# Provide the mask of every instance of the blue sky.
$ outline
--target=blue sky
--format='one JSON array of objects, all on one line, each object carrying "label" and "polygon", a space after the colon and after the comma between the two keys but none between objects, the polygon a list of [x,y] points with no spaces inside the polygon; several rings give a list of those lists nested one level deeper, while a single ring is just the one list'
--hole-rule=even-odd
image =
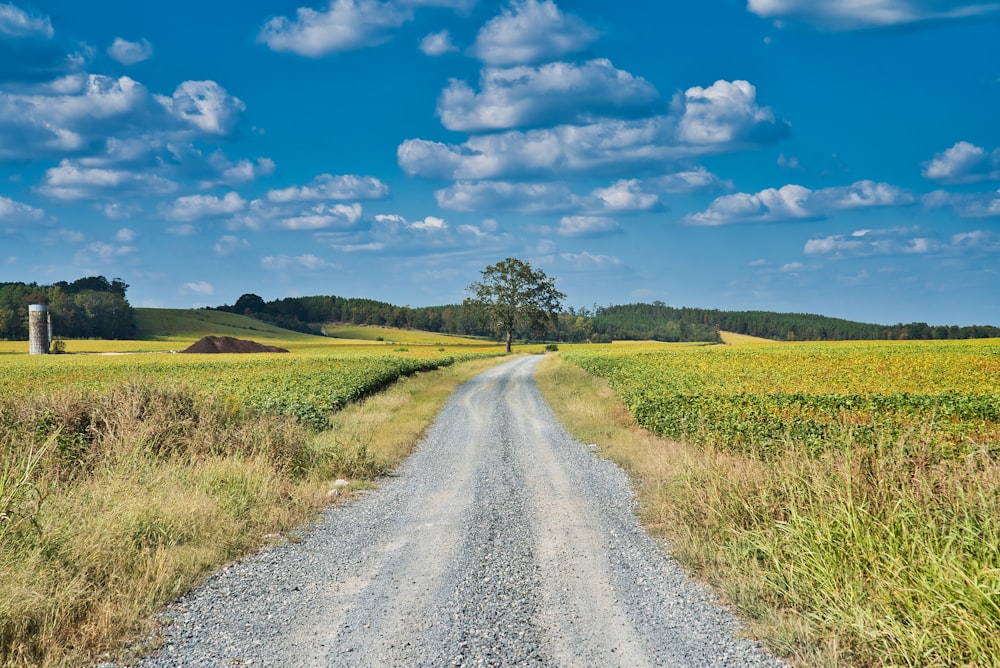
[{"label": "blue sky", "polygon": [[572,0],[377,0],[202,2],[101,2],[0,0],[0,280],[48,283],[96,274],[125,279],[134,306],[184,307],[232,303],[246,291],[268,298],[318,294],[366,297],[415,306],[458,302],[484,266],[514,255],[555,276],[570,306],[661,300],[675,306],[809,312],[879,323],[1000,324],[1000,2],[981,0],[707,0],[680,2]]}]

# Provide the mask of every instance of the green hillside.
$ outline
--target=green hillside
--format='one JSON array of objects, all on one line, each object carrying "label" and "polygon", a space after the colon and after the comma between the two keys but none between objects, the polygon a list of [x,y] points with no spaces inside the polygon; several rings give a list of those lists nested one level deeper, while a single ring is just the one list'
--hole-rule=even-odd
[{"label": "green hillside", "polygon": [[295,341],[308,342],[320,340],[322,337],[291,331],[270,325],[249,317],[220,311],[208,310],[135,308],[136,338],[140,340],[190,342],[209,335],[220,336],[227,336],[258,341]]},{"label": "green hillside", "polygon": [[472,345],[479,346],[490,345],[495,343],[489,339],[462,337],[448,334],[409,329],[404,329],[366,325],[328,324],[323,327],[328,337],[339,339],[360,340],[371,342],[382,341],[389,343],[402,343],[416,345]]}]

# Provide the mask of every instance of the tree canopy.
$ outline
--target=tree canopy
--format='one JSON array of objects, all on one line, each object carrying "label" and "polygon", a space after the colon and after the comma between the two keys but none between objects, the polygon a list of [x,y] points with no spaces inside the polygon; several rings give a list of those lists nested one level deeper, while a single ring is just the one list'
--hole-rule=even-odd
[{"label": "tree canopy", "polygon": [[504,337],[507,352],[511,352],[514,331],[524,330],[534,333],[548,328],[558,330],[558,314],[565,295],[555,288],[555,279],[548,277],[540,270],[535,270],[527,263],[515,258],[508,258],[503,261],[485,268],[482,272],[482,280],[471,284],[467,290],[471,295],[464,303],[478,318]]}]

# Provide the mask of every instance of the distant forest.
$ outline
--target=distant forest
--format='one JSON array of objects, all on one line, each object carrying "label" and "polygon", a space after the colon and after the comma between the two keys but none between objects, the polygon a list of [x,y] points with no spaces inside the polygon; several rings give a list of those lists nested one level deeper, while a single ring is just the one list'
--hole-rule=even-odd
[{"label": "distant forest", "polygon": [[[558,315],[558,328],[547,332],[518,332],[519,339],[570,342],[609,342],[613,340],[655,340],[669,342],[721,342],[719,330],[782,341],[845,340],[959,339],[1000,337],[1000,328],[993,326],[933,326],[923,323],[887,325],[869,324],[816,315],[749,311],[729,311],[671,307],[661,302],[576,309],[570,308]],[[125,296],[129,286],[121,280],[94,276],[45,286],[34,283],[0,283],[0,339],[27,340],[28,305],[49,304],[56,338],[128,339],[136,335],[134,311]],[[249,316],[292,330],[317,333],[319,325],[332,322],[396,327],[467,336],[492,337],[494,333],[473,317],[461,304],[412,308],[369,299],[326,296],[287,298],[266,302],[255,294],[243,294],[233,306],[223,305],[215,309]]]},{"label": "distant forest", "polygon": [[[857,340],[958,339],[1000,337],[1000,328],[992,326],[931,326],[925,323],[888,325],[868,324],[810,314],[790,314],[759,311],[727,311],[671,307],[661,302],[577,309],[571,308],[558,316],[558,330],[545,333],[519,332],[520,337],[569,342],[608,342],[614,340],[655,340],[669,342],[721,342],[719,330],[782,341],[803,340]],[[287,298],[266,302],[255,294],[243,294],[235,304],[216,307],[221,310],[253,317],[283,327],[299,331],[315,331],[318,324],[333,322],[406,328],[466,336],[492,336],[493,332],[478,322],[460,305],[452,305],[412,308],[369,299],[326,296]]]},{"label": "distant forest", "polygon": [[52,318],[55,338],[80,338],[123,339],[134,338],[136,330],[134,312],[126,297],[127,285],[120,279],[109,280],[102,276],[80,278],[70,283],[63,281],[47,286],[22,282],[0,283],[0,339],[13,340],[28,340],[28,306],[32,304],[47,304]]}]

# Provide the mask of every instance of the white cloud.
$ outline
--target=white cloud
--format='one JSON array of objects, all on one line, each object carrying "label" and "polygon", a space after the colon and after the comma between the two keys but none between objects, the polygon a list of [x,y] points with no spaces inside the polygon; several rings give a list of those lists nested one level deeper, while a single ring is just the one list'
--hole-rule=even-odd
[{"label": "white cloud", "polygon": [[171,97],[150,94],[143,85],[128,77],[116,78],[92,74],[71,74],[49,83],[18,88],[16,92],[0,91],[0,160],[26,160],[97,152],[101,146],[107,151],[102,158],[109,161],[134,160],[174,142],[228,134],[235,129],[245,105],[213,81],[183,82]]},{"label": "white cloud", "polygon": [[112,58],[125,65],[130,66],[146,60],[152,57],[153,51],[152,44],[145,38],[141,39],[137,42],[131,42],[117,36],[112,44],[108,49],[107,52]]},{"label": "white cloud", "polygon": [[103,242],[93,242],[75,254],[74,259],[74,264],[78,266],[99,265],[109,265],[114,263],[124,257],[132,255],[138,251],[135,247],[127,245],[116,245]]},{"label": "white cloud", "polygon": [[181,287],[181,292],[187,294],[195,294],[208,296],[215,294],[215,288],[211,283],[204,281],[197,282],[192,282],[184,283]]},{"label": "white cloud", "polygon": [[262,176],[269,176],[274,174],[276,166],[273,160],[269,158],[259,158],[252,162],[247,159],[242,159],[236,163],[222,168],[219,182],[232,185],[251,182]]},{"label": "white cloud", "polygon": [[[842,235],[832,235],[807,241],[803,250],[806,255],[820,255],[838,259],[848,257],[863,257],[879,255],[926,254],[940,249],[943,245],[935,239],[919,236],[919,230],[913,226],[879,230],[859,230],[848,236]],[[961,241],[953,241],[953,245],[959,246]]]},{"label": "white cloud", "polygon": [[311,201],[326,200],[382,199],[389,195],[389,187],[378,179],[370,176],[320,174],[308,186],[293,186],[288,188],[271,190],[267,195],[268,200],[275,202]]},{"label": "white cloud", "polygon": [[623,265],[622,260],[615,256],[596,254],[592,254],[585,251],[581,253],[561,253],[559,256],[562,260],[568,263],[578,270],[605,270],[614,268]]},{"label": "white cloud", "polygon": [[0,196],[0,226],[38,222],[44,221],[46,215],[45,211],[3,196]]},{"label": "white cloud", "polygon": [[343,244],[345,245],[334,246],[335,249],[345,253],[364,252],[378,252],[385,249],[385,244],[380,242],[368,242],[370,243],[354,244]]},{"label": "white cloud", "polygon": [[85,235],[81,232],[76,230],[62,229],[57,229],[49,232],[46,236],[46,242],[52,244],[63,243],[76,245],[82,243],[85,239]]},{"label": "white cloud", "polygon": [[587,236],[597,236],[618,231],[620,227],[618,222],[610,218],[595,216],[567,216],[560,219],[556,233],[562,236],[576,237]]},{"label": "white cloud", "polygon": [[400,229],[405,229],[429,232],[437,232],[447,230],[449,226],[446,221],[440,218],[432,216],[428,216],[421,220],[417,221],[409,221],[402,216],[394,214],[381,214],[375,216],[375,221],[381,225],[383,229],[388,230],[394,233]]},{"label": "white cloud", "polygon": [[152,194],[163,195],[173,193],[177,188],[177,184],[156,174],[115,169],[89,168],[69,160],[63,160],[58,167],[49,168],[45,173],[43,184],[37,188],[38,192],[55,199],[68,200],[93,199],[113,195],[117,196],[148,195]]},{"label": "white cloud", "polygon": [[166,231],[171,234],[179,236],[192,236],[198,234],[198,228],[191,224],[180,224],[182,225],[172,226],[167,228]]},{"label": "white cloud", "polygon": [[115,235],[115,241],[122,243],[133,243],[137,237],[137,235],[135,231],[129,228],[120,228]]},{"label": "white cloud", "polygon": [[502,66],[535,63],[555,60],[567,54],[579,52],[590,46],[598,37],[598,33],[576,16],[563,13],[552,0],[514,0],[500,15],[490,20],[479,32],[471,53],[480,60],[489,64]]},{"label": "white cloud", "polygon": [[601,210],[612,212],[647,211],[655,208],[661,204],[660,198],[658,194],[646,190],[646,185],[642,180],[636,179],[618,180],[609,187],[595,189],[592,193],[592,197],[599,201]]},{"label": "white cloud", "polygon": [[238,98],[229,95],[225,89],[213,80],[204,81],[184,81],[177,87],[172,97],[156,95],[155,99],[173,116],[210,135],[227,135],[234,130],[245,108],[244,102]]},{"label": "white cloud", "polygon": [[823,27],[842,30],[899,25],[931,20],[955,19],[983,15],[1000,11],[1000,4],[993,2],[965,2],[952,0],[748,0],[748,10],[762,17],[782,19],[798,19]]},{"label": "white cloud", "polygon": [[435,196],[438,203],[442,208],[458,211],[514,210],[523,213],[543,213],[569,210],[575,207],[580,200],[571,192],[565,183],[516,183],[500,181],[489,181],[471,182],[461,181],[447,188],[436,191]]},{"label": "white cloud", "polygon": [[426,55],[435,57],[458,51],[458,47],[453,42],[450,33],[446,29],[442,31],[426,35],[421,41],[419,45],[420,50]]},{"label": "white cloud", "polygon": [[53,38],[54,32],[49,17],[32,15],[13,4],[7,3],[0,3],[0,34],[16,38],[31,37],[38,37]]},{"label": "white cloud", "polygon": [[[683,97],[677,96],[674,103],[684,108],[678,123],[678,136],[681,141],[693,144],[721,144],[735,142],[769,141],[766,135],[783,134],[788,124],[778,122],[771,108],[758,106],[756,99],[756,88],[747,81],[739,80],[731,82],[720,80],[707,87],[693,87],[684,92]],[[758,133],[764,133],[764,137],[754,136]]]},{"label": "white cloud", "polygon": [[213,248],[214,253],[221,257],[230,255],[237,252],[249,249],[250,245],[248,241],[233,235],[223,235],[216,243]]},{"label": "white cloud", "polygon": [[747,82],[717,82],[707,89],[694,88],[674,99],[672,114],[633,120],[601,119],[586,125],[562,125],[552,128],[474,136],[459,145],[416,139],[405,140],[397,149],[397,161],[407,173],[428,178],[465,180],[496,179],[534,175],[619,173],[637,167],[651,167],[692,157],[741,150],[782,139],[788,131],[788,123],[776,119],[770,108],[757,106],[755,88]]},{"label": "white cloud", "polygon": [[925,163],[922,174],[925,178],[949,184],[970,183],[993,180],[1000,180],[1000,149],[996,149],[990,154],[985,149],[964,141],[960,141],[951,147],[940,153],[935,154],[931,160]]},{"label": "white cloud", "polygon": [[247,203],[237,192],[229,192],[221,198],[210,195],[196,195],[180,197],[168,206],[164,207],[164,215],[171,220],[177,221],[188,222],[208,217],[232,215],[246,209]]},{"label": "white cloud", "polygon": [[339,204],[335,205],[318,205],[307,211],[295,216],[283,217],[278,220],[278,227],[288,230],[316,230],[334,227],[350,227],[355,225],[361,218],[363,210],[361,204],[355,203],[350,205]]},{"label": "white cloud", "polygon": [[814,220],[824,218],[838,210],[887,206],[900,206],[913,203],[913,196],[897,187],[887,184],[864,180],[845,187],[826,188],[814,191],[799,185],[790,184],[778,189],[769,188],[755,194],[737,193],[720,197],[713,201],[706,211],[687,216],[685,220],[688,224],[709,226],[743,222],[772,222],[788,220]]},{"label": "white cloud", "polygon": [[413,18],[412,11],[396,2],[380,2],[376,0],[332,0],[324,11],[319,11],[305,7],[297,9],[295,18],[275,17],[266,22],[259,32],[258,39],[274,51],[290,52],[303,56],[315,58],[331,53],[358,49],[383,43],[391,38],[395,30]]},{"label": "white cloud", "polygon": [[984,193],[954,193],[938,190],[925,195],[922,199],[922,203],[929,208],[951,207],[957,215],[963,218],[983,218],[1000,216],[1000,190]]},{"label": "white cloud", "polygon": [[282,270],[292,268],[301,268],[311,271],[315,271],[323,269],[336,268],[336,266],[313,254],[306,254],[298,256],[281,255],[273,256],[267,256],[261,259],[261,267],[266,270]]},{"label": "white cloud", "polygon": [[460,181],[434,193],[438,203],[442,208],[458,211],[491,211],[508,210],[520,213],[542,213],[579,212],[591,215],[655,210],[663,206],[661,195],[671,193],[688,193],[730,186],[703,168],[698,168],[645,179],[621,179],[605,187],[596,188],[586,195],[573,193],[565,182]]},{"label": "white cloud", "polygon": [[608,59],[595,59],[582,64],[555,62],[536,67],[524,66],[509,68],[483,68],[480,78],[480,92],[476,93],[466,82],[452,79],[438,101],[437,112],[446,128],[457,131],[474,132],[565,123],[585,122],[599,116],[625,112],[648,111],[659,94],[646,80],[615,68]]}]

